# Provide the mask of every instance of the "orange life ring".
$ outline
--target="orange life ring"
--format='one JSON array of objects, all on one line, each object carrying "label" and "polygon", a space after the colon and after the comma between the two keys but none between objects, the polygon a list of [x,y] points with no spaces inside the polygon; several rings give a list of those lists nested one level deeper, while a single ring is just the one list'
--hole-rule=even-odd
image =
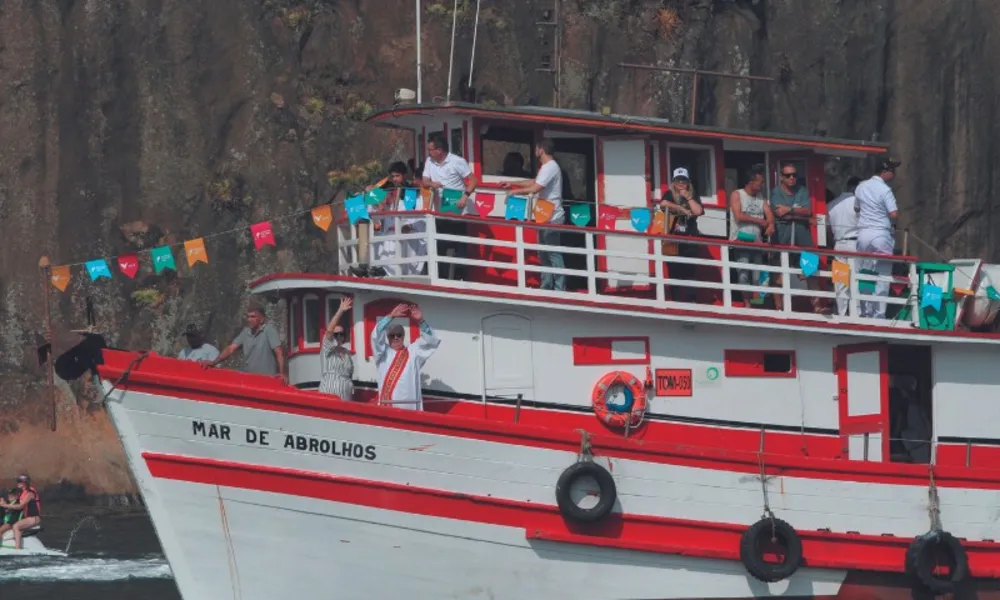
[{"label": "orange life ring", "polygon": [[[644,384],[635,376],[623,371],[616,371],[605,374],[598,382],[594,388],[592,395],[592,406],[597,418],[610,427],[623,428],[628,424],[631,418],[631,427],[636,427],[642,422],[646,409],[646,392]],[[608,393],[616,384],[624,386],[624,403],[615,405],[608,405]]]}]

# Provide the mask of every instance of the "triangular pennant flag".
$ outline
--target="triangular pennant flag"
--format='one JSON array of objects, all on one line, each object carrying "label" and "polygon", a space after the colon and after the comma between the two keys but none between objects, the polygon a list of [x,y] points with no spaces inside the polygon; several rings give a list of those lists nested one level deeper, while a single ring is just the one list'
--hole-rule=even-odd
[{"label": "triangular pennant flag", "polygon": [[941,308],[943,297],[943,292],[942,288],[936,285],[927,284],[923,286],[921,302],[921,308],[930,307],[936,310],[940,310]]},{"label": "triangular pennant flag", "polygon": [[345,200],[345,207],[350,225],[355,225],[360,220],[369,220],[369,215],[367,207],[365,204],[363,198],[360,194],[351,197]]},{"label": "triangular pennant flag", "polygon": [[510,220],[524,220],[526,215],[527,203],[527,198],[518,196],[507,196],[505,203],[505,219]]},{"label": "triangular pennant flag", "polygon": [[489,216],[492,212],[495,206],[495,202],[496,198],[495,194],[478,192],[475,195],[474,205],[478,215],[484,218]]},{"label": "triangular pennant flag", "polygon": [[649,208],[633,208],[630,212],[630,221],[632,226],[637,232],[644,233],[649,229],[652,219],[652,215]]},{"label": "triangular pennant flag", "polygon": [[651,224],[647,233],[651,235],[663,235],[666,231],[666,213],[658,210],[653,213]]},{"label": "triangular pennant flag", "polygon": [[1000,300],[1000,294],[992,285],[988,285],[986,288],[987,297],[991,300],[995,301]]},{"label": "triangular pennant flag", "polygon": [[92,281],[103,277],[111,279],[112,277],[109,267],[105,259],[102,258],[89,261],[85,263],[85,267]]},{"label": "triangular pennant flag", "polygon": [[538,199],[535,203],[533,214],[536,223],[548,223],[550,220],[554,211],[555,205],[550,201],[543,199]]},{"label": "triangular pennant flag", "polygon": [[834,260],[831,267],[832,275],[831,279],[833,283],[839,283],[845,285],[849,285],[850,279],[850,268],[849,264],[838,260]]},{"label": "triangular pennant flag", "polygon": [[117,261],[120,272],[130,278],[134,280],[139,268],[139,260],[137,254],[130,254],[126,255],[117,256]]},{"label": "triangular pennant flag", "polygon": [[328,204],[315,207],[311,210],[312,222],[323,231],[327,231],[332,223],[333,218],[332,207]]},{"label": "triangular pennant flag", "polygon": [[269,221],[264,221],[250,226],[251,231],[254,244],[256,250],[260,250],[264,245],[276,246],[276,243],[271,225]]},{"label": "triangular pennant flag", "polygon": [[416,210],[418,194],[418,190],[414,188],[408,188],[404,190],[402,200],[403,210],[410,211]]},{"label": "triangular pennant flag", "polygon": [[50,271],[50,281],[55,288],[64,293],[71,279],[70,268],[68,265],[52,267]]},{"label": "triangular pennant flag", "polygon": [[171,250],[169,246],[160,246],[151,250],[151,256],[156,274],[160,274],[165,269],[176,270],[176,265]]},{"label": "triangular pennant flag", "polygon": [[616,222],[619,216],[619,211],[616,206],[602,205],[598,209],[598,225],[599,229],[610,230],[615,230]]},{"label": "triangular pennant flag", "polygon": [[184,242],[184,248],[189,267],[193,267],[194,264],[201,262],[208,264],[209,262],[206,249],[203,238],[199,238],[192,240],[188,240]]},{"label": "triangular pennant flag", "polygon": [[584,227],[590,224],[591,218],[591,209],[589,205],[581,204],[570,206],[570,219],[573,224],[579,227]]},{"label": "triangular pennant flag", "polygon": [[374,206],[382,203],[387,196],[387,192],[379,186],[367,191],[364,195],[365,204],[369,206]]},{"label": "triangular pennant flag", "polygon": [[441,212],[449,212],[457,214],[461,214],[462,210],[458,205],[459,200],[463,194],[462,190],[444,189],[441,194],[442,200]]},{"label": "triangular pennant flag", "polygon": [[818,271],[819,265],[819,256],[811,252],[804,251],[800,253],[800,266],[802,273],[806,277],[810,277]]}]

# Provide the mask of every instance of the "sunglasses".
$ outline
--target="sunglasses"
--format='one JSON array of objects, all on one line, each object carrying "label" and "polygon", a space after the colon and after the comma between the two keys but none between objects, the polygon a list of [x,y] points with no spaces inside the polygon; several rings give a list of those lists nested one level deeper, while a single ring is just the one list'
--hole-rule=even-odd
[{"label": "sunglasses", "polygon": [[390,334],[387,336],[391,339],[395,339],[397,338],[401,339],[404,337],[403,334]]},{"label": "sunglasses", "polygon": [[788,178],[792,178],[797,177],[797,172],[793,172],[791,173],[782,173],[782,177]]},{"label": "sunglasses", "polygon": [[341,337],[346,337],[346,333],[344,332],[334,332],[333,335],[334,337],[338,337],[343,338]]}]

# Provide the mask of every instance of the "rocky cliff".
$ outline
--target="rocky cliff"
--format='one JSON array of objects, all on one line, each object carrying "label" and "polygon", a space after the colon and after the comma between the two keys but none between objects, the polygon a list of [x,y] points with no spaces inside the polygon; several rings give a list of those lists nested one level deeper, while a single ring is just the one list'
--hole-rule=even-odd
[{"label": "rocky cliff", "polygon": [[[35,350],[43,321],[38,259],[45,253],[55,265],[120,254],[239,227],[326,201],[344,181],[363,179],[388,159],[406,156],[405,143],[361,124],[373,110],[391,104],[394,89],[414,86],[414,2],[379,0],[0,0],[0,334],[0,479],[6,470],[29,469],[43,482],[72,481],[93,493],[129,491],[132,486],[103,413],[82,384],[57,383],[58,430],[49,431],[50,405]],[[920,254],[1000,256],[991,194],[1000,175],[997,159],[1000,3],[980,0],[560,0],[563,26],[560,94],[562,106],[688,119],[690,108],[690,76],[620,69],[619,61],[774,76],[773,84],[706,78],[699,89],[698,121],[706,124],[889,141],[904,163],[896,185],[904,221],[928,246],[915,245]],[[200,322],[223,344],[238,329],[247,280],[280,269],[325,269],[331,264],[335,240],[309,225],[304,217],[274,223],[279,249],[255,253],[247,233],[207,241],[211,264],[173,274],[89,283],[78,270],[66,293],[53,295],[57,351],[75,340],[67,331],[84,324],[84,297],[93,296],[98,324],[114,345],[174,351],[185,323]],[[553,0],[494,0],[482,4],[473,86],[487,99],[502,103],[552,103],[553,77],[537,69],[547,33],[536,25]],[[445,96],[448,69],[452,0],[423,0],[424,96]],[[468,72],[475,1],[459,0],[453,95]],[[830,166],[834,178],[843,177],[847,164]]]}]

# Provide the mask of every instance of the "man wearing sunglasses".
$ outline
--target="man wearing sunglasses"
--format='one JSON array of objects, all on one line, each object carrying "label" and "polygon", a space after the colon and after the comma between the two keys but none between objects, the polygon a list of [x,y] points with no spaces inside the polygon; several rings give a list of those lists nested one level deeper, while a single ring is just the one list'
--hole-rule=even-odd
[{"label": "man wearing sunglasses", "polygon": [[[422,367],[433,354],[441,343],[423,317],[422,311],[418,305],[400,304],[378,322],[372,334],[371,339],[378,375],[378,404],[413,410],[422,410],[421,373]],[[419,322],[420,334],[418,339],[406,345],[404,328],[391,320],[407,316]]]},{"label": "man wearing sunglasses", "polygon": [[[779,171],[780,183],[772,192],[770,200],[771,208],[776,220],[776,233],[772,241],[780,245],[810,248],[814,246],[810,228],[810,221],[813,217],[809,195],[805,187],[799,184],[799,175],[797,167],[792,163],[783,163]],[[820,298],[812,298],[813,309],[817,313],[829,312]],[[793,269],[797,268],[799,263],[799,254],[789,253],[789,266]],[[806,284],[811,289],[818,289],[818,281],[814,278],[806,278]],[[781,310],[783,301],[781,295],[775,295],[776,309]],[[781,285],[780,274],[775,279],[776,285]]]}]

